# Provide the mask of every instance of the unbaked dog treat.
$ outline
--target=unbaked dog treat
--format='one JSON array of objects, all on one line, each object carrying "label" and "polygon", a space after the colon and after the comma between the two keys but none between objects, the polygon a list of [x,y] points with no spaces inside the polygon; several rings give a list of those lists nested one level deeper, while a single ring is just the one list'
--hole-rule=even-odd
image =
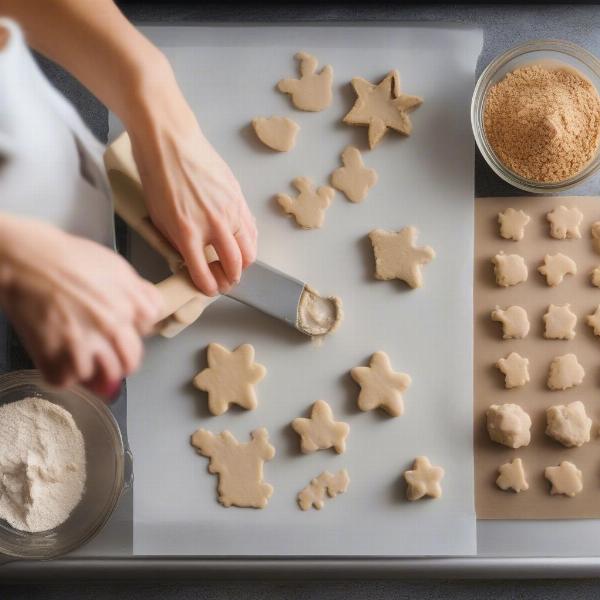
[{"label": "unbaked dog treat", "polygon": [[319,510],[323,508],[326,497],[334,498],[338,495],[347,491],[350,481],[347,469],[343,469],[335,474],[325,471],[315,478],[304,488],[298,493],[297,500],[301,510],[306,511],[312,508]]},{"label": "unbaked dog treat", "polygon": [[496,480],[496,485],[504,491],[511,490],[517,493],[528,490],[529,488],[524,469],[522,459],[518,458],[514,458],[511,462],[505,463],[499,467],[498,472],[499,474]]},{"label": "unbaked dog treat", "polygon": [[361,388],[358,398],[358,407],[363,411],[368,411],[380,407],[390,415],[395,417],[403,415],[404,409],[403,394],[411,384],[411,377],[407,374],[393,371],[389,358],[385,352],[379,351],[373,354],[368,367],[360,366],[351,369],[351,375]]},{"label": "unbaked dog treat", "polygon": [[262,117],[258,117],[252,120],[252,124],[255,132],[260,141],[271,149],[281,152],[287,152],[293,149],[295,145],[297,135],[300,129],[299,125],[287,117],[274,116],[269,118]]},{"label": "unbaked dog treat", "polygon": [[592,420],[587,416],[584,404],[580,401],[576,401],[566,405],[559,405],[553,406],[547,409],[546,414],[547,421],[546,434],[562,444],[566,447],[580,447],[585,443],[590,441],[590,436],[592,424]]},{"label": "unbaked dog treat", "polygon": [[595,267],[592,271],[590,275],[590,279],[593,286],[598,287],[600,287],[600,267]]},{"label": "unbaked dog treat", "polygon": [[554,255],[545,255],[543,263],[544,264],[537,268],[539,273],[546,277],[547,284],[551,287],[555,287],[561,283],[566,275],[573,275],[577,274],[577,267],[574,261],[569,257],[561,253],[558,253]]},{"label": "unbaked dog treat", "polygon": [[522,339],[526,337],[530,329],[530,324],[526,310],[519,306],[514,305],[509,307],[504,311],[498,306],[492,311],[491,316],[492,320],[501,323],[503,332],[503,339]]},{"label": "unbaked dog treat", "polygon": [[528,373],[529,360],[521,356],[515,352],[511,352],[506,358],[502,358],[497,361],[495,366],[505,375],[505,387],[509,389],[523,386],[530,381],[529,371]]},{"label": "unbaked dog treat", "polygon": [[344,193],[349,200],[356,203],[360,202],[365,199],[370,189],[377,183],[378,177],[377,172],[373,169],[365,167],[362,157],[359,150],[352,146],[348,146],[343,151],[341,157],[343,166],[336,169],[331,176],[331,185],[335,188]]},{"label": "unbaked dog treat", "polygon": [[442,489],[440,483],[445,473],[443,468],[438,466],[432,466],[430,460],[425,456],[418,456],[414,461],[412,470],[408,470],[404,472],[404,478],[407,484],[406,496],[409,501],[415,501],[427,496],[436,499],[442,497]]},{"label": "unbaked dog treat", "polygon": [[553,238],[561,240],[568,239],[581,239],[580,225],[583,219],[583,214],[577,207],[568,208],[564,205],[560,205],[545,216],[550,224],[550,234]]},{"label": "unbaked dog treat", "polygon": [[600,254],[600,221],[596,221],[591,225],[591,229],[592,245],[596,253]]},{"label": "unbaked dog treat", "polygon": [[289,78],[280,80],[277,85],[279,91],[291,95],[292,101],[295,107],[303,111],[318,112],[326,108],[331,104],[332,98],[333,69],[331,65],[326,65],[317,74],[318,61],[316,57],[305,52],[299,52],[294,56],[299,62],[300,79]]},{"label": "unbaked dog treat", "polygon": [[586,316],[586,323],[591,327],[592,327],[596,336],[600,336],[600,306],[599,304],[592,314]]},{"label": "unbaked dog treat", "polygon": [[306,177],[299,177],[292,180],[292,184],[299,192],[295,199],[286,194],[280,193],[276,197],[278,203],[286,214],[293,215],[298,225],[304,229],[321,228],[324,222],[326,209],[328,208],[335,193],[334,189],[328,186],[322,186],[316,189],[312,181]]},{"label": "unbaked dog treat", "polygon": [[254,362],[255,352],[253,347],[249,344],[244,344],[231,351],[216,343],[209,343],[207,351],[207,358],[208,366],[193,378],[193,383],[198,389],[208,392],[208,406],[211,413],[216,416],[220,415],[227,411],[230,404],[236,404],[249,410],[255,409],[257,405],[257,399],[254,386],[266,376],[266,368],[262,365]]},{"label": "unbaked dog treat", "polygon": [[393,232],[380,229],[376,229],[370,232],[369,237],[375,254],[375,278],[381,280],[401,279],[412,288],[419,288],[423,286],[422,266],[430,262],[435,256],[435,252],[430,246],[416,247],[415,244],[418,233],[416,227],[410,226],[404,228],[397,232]]},{"label": "unbaked dog treat", "polygon": [[530,430],[532,422],[528,414],[519,406],[515,404],[504,404],[500,405],[492,405],[486,410],[487,428],[490,439],[493,441],[514,449],[529,445],[531,438]]},{"label": "unbaked dog treat", "polygon": [[338,453],[343,453],[346,448],[346,439],[350,430],[348,423],[334,421],[332,411],[329,405],[325,401],[319,400],[314,403],[311,411],[310,418],[297,418],[293,420],[291,425],[294,430],[301,437],[301,451],[304,453],[311,453],[319,450],[333,448]]},{"label": "unbaked dog treat", "polygon": [[246,443],[239,443],[228,430],[216,435],[207,430],[199,429],[191,436],[191,443],[196,449],[198,453],[210,459],[208,471],[219,476],[218,493],[218,501],[225,507],[235,506],[242,507],[264,508],[273,492],[273,487],[264,481],[263,468],[264,462],[272,459],[275,455],[275,448],[268,442],[268,432],[264,427],[251,432],[251,441]]},{"label": "unbaked dog treat", "polygon": [[585,375],[585,371],[578,361],[574,354],[570,353],[565,355],[555,357],[550,365],[547,383],[548,388],[555,391],[560,390],[565,390],[581,384]]},{"label": "unbaked dog treat", "polygon": [[509,287],[527,281],[528,275],[528,268],[522,256],[515,254],[506,254],[501,251],[490,260],[494,266],[494,272],[497,285],[501,287]]},{"label": "unbaked dog treat", "polygon": [[530,222],[530,217],[522,210],[516,210],[513,208],[508,208],[503,212],[498,213],[498,221],[500,228],[500,233],[501,237],[508,240],[519,241],[523,240],[526,225]]},{"label": "unbaked dog treat", "polygon": [[407,95],[400,92],[400,79],[398,71],[391,71],[379,84],[375,85],[360,77],[353,78],[351,83],[357,95],[356,103],[343,119],[344,123],[355,125],[364,125],[369,127],[368,135],[369,145],[372,150],[383,137],[389,127],[407,136],[412,132],[412,124],[409,117],[408,112],[420,106],[423,101],[420,97]]},{"label": "unbaked dog treat", "polygon": [[567,340],[573,339],[576,335],[575,328],[577,321],[577,317],[570,309],[570,304],[558,305],[551,304],[543,317],[545,327],[544,336],[546,339]]},{"label": "unbaked dog treat", "polygon": [[559,466],[551,466],[546,468],[544,473],[545,477],[551,484],[550,495],[565,495],[571,497],[575,496],[583,490],[583,483],[582,472],[572,463],[568,461],[562,461]]}]

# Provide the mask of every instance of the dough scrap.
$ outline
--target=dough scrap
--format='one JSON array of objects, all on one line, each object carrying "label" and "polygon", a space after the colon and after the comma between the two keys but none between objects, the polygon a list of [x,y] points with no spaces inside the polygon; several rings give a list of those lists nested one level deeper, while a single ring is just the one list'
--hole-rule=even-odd
[{"label": "dough scrap", "polygon": [[551,466],[546,468],[544,473],[545,477],[551,484],[550,495],[557,495],[561,494],[566,496],[573,497],[583,490],[583,483],[582,472],[572,463],[568,461],[562,461],[559,466]]},{"label": "dough scrap", "polygon": [[260,141],[271,149],[281,152],[287,152],[293,149],[295,145],[297,135],[300,129],[299,125],[288,117],[273,116],[269,118],[261,117],[253,118],[252,123],[255,132]]},{"label": "dough scrap", "polygon": [[523,239],[526,225],[531,221],[530,217],[522,210],[516,210],[513,208],[508,208],[503,212],[498,213],[498,221],[500,228],[500,234],[502,238],[509,240],[520,241]]},{"label": "dough scrap", "polygon": [[246,443],[239,443],[228,430],[216,435],[209,431],[202,429],[197,430],[191,437],[191,444],[196,448],[198,453],[210,459],[208,468],[209,472],[219,476],[218,491],[218,501],[225,507],[235,506],[242,507],[264,508],[273,492],[273,487],[264,481],[263,467],[265,461],[271,460],[275,455],[275,448],[268,442],[268,432],[264,427],[251,432],[251,441]]},{"label": "dough scrap", "polygon": [[600,254],[600,221],[595,221],[591,226],[591,230],[592,246],[594,250],[597,254]]},{"label": "dough scrap", "polygon": [[326,497],[334,498],[338,495],[347,491],[350,481],[348,473],[346,469],[342,469],[335,474],[325,471],[315,478],[304,488],[298,493],[297,500],[301,510],[306,511],[312,508],[319,510],[323,508]]},{"label": "dough scrap", "polygon": [[381,407],[391,416],[401,416],[404,411],[403,393],[411,386],[411,377],[407,374],[393,371],[388,355],[384,352],[378,351],[373,354],[368,367],[362,366],[351,368],[351,375],[354,380],[361,388],[358,398],[358,407],[363,411],[368,411]]},{"label": "dough scrap", "polygon": [[505,375],[505,387],[509,389],[523,386],[530,381],[529,371],[528,373],[529,360],[521,356],[515,352],[511,352],[506,358],[502,358],[498,360],[495,366]]},{"label": "dough scrap", "polygon": [[560,205],[545,216],[550,224],[550,234],[553,238],[561,240],[568,239],[581,239],[581,235],[580,226],[583,219],[583,214],[577,207],[568,208],[564,205]]},{"label": "dough scrap", "polygon": [[568,448],[581,446],[585,443],[590,441],[590,437],[592,424],[592,420],[587,416],[584,404],[580,401],[576,401],[566,405],[558,405],[548,408],[546,412],[547,424],[545,433]]},{"label": "dough scrap", "polygon": [[208,393],[208,407],[211,413],[216,416],[220,415],[227,411],[230,404],[236,404],[249,410],[255,409],[257,405],[257,399],[254,386],[264,378],[267,371],[264,365],[254,362],[255,350],[251,344],[243,344],[231,351],[216,343],[209,343],[207,353],[208,366],[193,378],[194,386]]},{"label": "dough scrap", "polygon": [[422,98],[401,93],[399,73],[394,70],[389,73],[379,84],[375,85],[360,77],[353,78],[351,83],[357,95],[356,103],[343,119],[344,123],[355,125],[365,125],[369,127],[368,134],[369,145],[372,150],[381,140],[389,127],[407,136],[412,132],[412,124],[407,113],[422,104]]},{"label": "dough scrap", "polygon": [[500,252],[490,260],[494,266],[494,271],[497,285],[501,287],[506,287],[513,286],[526,281],[528,277],[528,268],[522,256],[515,254],[507,254]]},{"label": "dough scrap", "polygon": [[528,335],[530,328],[530,324],[526,310],[519,306],[513,305],[504,310],[497,306],[491,314],[491,320],[502,323],[503,335],[503,339],[523,339]]},{"label": "dough scrap", "polygon": [[548,388],[555,391],[559,390],[562,391],[581,384],[585,375],[585,371],[574,354],[570,353],[565,355],[555,357],[550,365],[547,383]]},{"label": "dough scrap", "polygon": [[487,429],[490,439],[493,441],[514,449],[529,445],[531,438],[530,429],[532,424],[530,416],[519,406],[515,404],[503,404],[501,405],[491,405],[486,412],[487,425]]},{"label": "dough scrap", "polygon": [[511,462],[502,464],[498,470],[499,474],[496,480],[496,485],[504,491],[511,490],[517,493],[528,490],[529,488],[524,469],[522,459],[518,458],[514,458]]},{"label": "dough scrap", "polygon": [[301,437],[301,451],[304,453],[310,453],[320,450],[332,448],[339,454],[344,452],[346,448],[346,439],[351,429],[347,423],[334,421],[332,411],[330,407],[325,401],[317,400],[313,405],[310,416],[310,418],[297,418],[293,420],[291,425],[294,430]]},{"label": "dough scrap", "polygon": [[295,199],[286,194],[278,194],[276,198],[278,203],[285,213],[293,215],[298,225],[305,229],[321,228],[325,219],[325,212],[332,200],[335,193],[334,189],[328,186],[322,186],[316,189],[312,181],[306,177],[299,177],[292,180],[292,185],[296,188],[299,193]]},{"label": "dough scrap", "polygon": [[573,275],[577,274],[577,267],[575,262],[569,257],[561,253],[558,253],[554,255],[545,255],[544,260],[544,264],[538,267],[538,272],[546,277],[547,284],[551,287],[555,287],[561,283],[566,275]]},{"label": "dough scrap", "polygon": [[586,316],[586,322],[589,326],[593,328],[594,333],[596,336],[600,336],[600,306],[599,304],[592,314]]},{"label": "dough scrap", "polygon": [[323,110],[331,104],[332,96],[333,69],[331,65],[326,65],[317,74],[318,61],[316,57],[305,52],[297,52],[294,58],[299,61],[300,79],[289,78],[280,80],[277,85],[279,91],[291,95],[293,105],[300,110],[312,112],[318,112]]},{"label": "dough scrap", "polygon": [[593,286],[598,287],[600,287],[600,267],[595,267],[592,271],[590,275],[591,282]]},{"label": "dough scrap", "polygon": [[574,338],[576,334],[575,329],[577,322],[577,317],[570,309],[571,304],[567,304],[561,305],[557,305],[551,304],[543,317],[545,325],[544,338],[551,339],[570,340]]},{"label": "dough scrap", "polygon": [[408,501],[415,501],[427,496],[434,498],[440,498],[442,495],[442,489],[440,483],[445,474],[444,469],[438,466],[432,466],[430,460],[425,456],[418,456],[414,461],[412,470],[408,470],[404,472],[404,477],[407,484],[407,489],[406,493]]},{"label": "dough scrap", "polygon": [[422,266],[430,262],[436,255],[434,250],[430,246],[419,247],[415,246],[417,231],[416,227],[410,226],[404,228],[397,232],[393,232],[380,229],[375,229],[368,234],[373,247],[375,258],[375,278],[381,280],[401,279],[412,288],[419,288],[423,286]]},{"label": "dough scrap", "polygon": [[356,148],[352,146],[347,146],[342,153],[341,159],[344,166],[338,168],[334,170],[331,176],[331,185],[335,188],[344,193],[349,200],[355,203],[363,201],[366,197],[369,191],[378,182],[378,177],[377,172],[373,169],[365,167],[360,151]]}]

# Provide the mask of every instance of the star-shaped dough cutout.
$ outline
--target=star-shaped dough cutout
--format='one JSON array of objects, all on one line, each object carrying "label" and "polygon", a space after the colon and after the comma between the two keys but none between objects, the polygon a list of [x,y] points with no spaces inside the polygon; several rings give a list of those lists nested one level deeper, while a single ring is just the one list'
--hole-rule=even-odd
[{"label": "star-shaped dough cutout", "polygon": [[577,207],[568,208],[562,204],[547,214],[546,217],[550,225],[550,234],[553,238],[561,240],[568,239],[580,239],[582,236],[579,228],[583,219],[583,215]]},{"label": "star-shaped dough cutout", "polygon": [[442,496],[442,491],[440,483],[445,474],[443,468],[438,466],[432,466],[430,460],[424,456],[419,456],[414,461],[412,470],[408,470],[404,472],[404,477],[407,484],[407,499],[411,501],[415,501],[426,496],[433,498],[438,498]]},{"label": "star-shaped dough cutout", "polygon": [[501,237],[508,240],[519,241],[523,239],[526,225],[531,221],[530,217],[522,210],[516,210],[513,208],[508,208],[503,212],[498,213],[498,221],[500,228],[500,233]]},{"label": "star-shaped dough cutout", "polygon": [[304,229],[321,228],[324,222],[326,209],[328,208],[335,193],[334,189],[328,186],[322,186],[317,189],[309,178],[303,177],[299,177],[293,180],[292,185],[298,190],[299,194],[295,199],[285,194],[278,194],[276,198],[278,203],[286,214],[293,215],[298,225]]},{"label": "star-shaped dough cutout", "polygon": [[496,366],[505,376],[505,387],[508,389],[523,386],[530,381],[529,371],[528,373],[529,360],[521,356],[515,352],[511,352],[506,358],[502,358],[497,361]]},{"label": "star-shaped dough cutout", "polygon": [[582,472],[572,463],[568,461],[562,461],[559,466],[553,466],[545,468],[545,478],[550,482],[552,486],[550,491],[551,495],[556,495],[560,494],[573,497],[583,490],[583,483]]},{"label": "star-shaped dough cutout", "polygon": [[331,182],[332,186],[344,193],[349,200],[356,203],[360,202],[365,199],[369,191],[377,182],[378,176],[375,170],[370,168],[365,167],[359,150],[352,146],[346,147],[341,156],[342,162],[344,166],[337,169],[331,174]]},{"label": "star-shaped dough cutout", "polygon": [[369,237],[372,244],[375,256],[375,277],[380,280],[400,279],[406,283],[412,288],[419,288],[423,286],[422,266],[430,262],[435,256],[435,251],[429,246],[419,247],[415,246],[417,231],[416,227],[410,226],[402,229],[398,232],[394,232],[378,229],[371,231]]},{"label": "star-shaped dough cutout", "polygon": [[593,328],[594,333],[596,336],[600,336],[600,306],[599,304],[592,314],[586,316],[586,322],[589,326]]},{"label": "star-shaped dough cutout", "polygon": [[551,287],[555,287],[561,283],[566,275],[573,275],[577,274],[577,267],[575,262],[569,257],[561,253],[558,253],[554,255],[545,255],[544,260],[544,264],[538,267],[538,272],[546,277],[547,284]]},{"label": "star-shaped dough cutout", "polygon": [[496,480],[496,485],[503,490],[512,490],[517,493],[525,491],[529,488],[521,458],[514,458],[511,462],[501,465],[498,470],[499,474]]},{"label": "star-shaped dough cutout", "polygon": [[373,149],[381,140],[389,127],[407,136],[412,132],[412,124],[407,113],[422,104],[422,98],[401,93],[399,73],[394,70],[389,73],[379,84],[375,85],[360,77],[353,78],[351,83],[357,95],[356,103],[343,119],[344,123],[355,125],[365,125],[369,127],[368,137],[370,149]]},{"label": "star-shaped dough cutout", "polygon": [[368,367],[360,366],[351,369],[351,377],[360,385],[361,389],[358,398],[358,407],[363,411],[368,411],[380,407],[390,415],[395,417],[403,415],[404,409],[403,394],[411,384],[411,377],[407,374],[393,371],[389,358],[386,353],[379,351],[373,354]]},{"label": "star-shaped dough cutout", "polygon": [[576,336],[575,328],[577,321],[577,317],[570,309],[570,304],[558,305],[551,304],[543,317],[545,325],[544,338],[549,339],[571,340]]},{"label": "star-shaped dough cutout", "polygon": [[266,376],[266,368],[262,365],[254,362],[255,352],[253,347],[249,344],[244,344],[231,351],[216,343],[209,343],[207,353],[208,367],[195,376],[193,383],[196,387],[208,393],[208,406],[211,413],[216,416],[220,415],[227,411],[230,404],[236,404],[249,410],[255,409],[257,405],[257,399],[254,386]]},{"label": "star-shaped dough cutout", "polygon": [[311,453],[319,450],[333,448],[338,453],[343,453],[346,448],[346,439],[349,433],[350,429],[348,424],[343,422],[336,422],[333,417],[333,413],[329,405],[325,401],[319,400],[314,403],[311,411],[310,418],[297,418],[292,421],[292,429],[301,436],[301,451],[304,453]]}]

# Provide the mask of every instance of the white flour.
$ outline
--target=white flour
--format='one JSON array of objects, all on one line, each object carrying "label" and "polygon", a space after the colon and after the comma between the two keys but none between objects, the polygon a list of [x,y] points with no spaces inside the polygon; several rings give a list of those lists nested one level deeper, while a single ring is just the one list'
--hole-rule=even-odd
[{"label": "white flour", "polygon": [[13,527],[22,531],[35,532],[50,530],[64,522],[81,499],[86,479],[86,466],[84,440],[70,413],[57,405],[41,398],[26,398],[0,407],[0,519],[4,519]]}]

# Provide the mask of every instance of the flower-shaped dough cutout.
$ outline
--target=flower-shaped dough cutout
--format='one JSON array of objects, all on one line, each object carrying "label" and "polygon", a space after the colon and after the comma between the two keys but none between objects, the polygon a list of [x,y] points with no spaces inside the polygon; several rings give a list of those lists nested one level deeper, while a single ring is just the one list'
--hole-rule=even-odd
[{"label": "flower-shaped dough cutout", "polygon": [[558,305],[551,304],[543,317],[545,326],[544,337],[547,339],[570,340],[574,338],[576,334],[575,329],[577,322],[577,317],[570,309],[570,304]]},{"label": "flower-shaped dough cutout", "polygon": [[319,400],[313,404],[311,412],[310,418],[297,418],[292,421],[292,429],[301,436],[301,449],[303,453],[311,453],[319,450],[333,448],[338,453],[343,453],[346,448],[346,439],[351,429],[347,423],[334,421],[333,413],[329,405],[325,401]]},{"label": "flower-shaped dough cutout", "polygon": [[280,80],[277,85],[279,91],[291,95],[292,101],[295,107],[303,111],[316,112],[324,110],[331,104],[332,98],[333,67],[328,64],[317,73],[318,61],[316,57],[305,52],[298,52],[294,57],[299,61],[300,79],[289,78]]},{"label": "flower-shaped dough cutout", "polygon": [[590,440],[592,421],[587,415],[584,404],[580,401],[576,401],[566,405],[559,405],[553,406],[547,409],[546,414],[547,421],[546,434],[562,444],[566,447],[579,447]]},{"label": "flower-shaped dough cutout", "polygon": [[324,505],[326,497],[334,498],[338,495],[347,491],[350,481],[347,469],[343,469],[335,474],[325,471],[315,478],[304,488],[299,492],[297,498],[300,507],[304,512],[314,507],[317,510],[321,510]]},{"label": "flower-shaped dough cutout", "polygon": [[555,391],[560,390],[565,390],[581,384],[585,375],[584,369],[577,359],[575,354],[570,353],[565,355],[555,357],[550,365],[547,383],[548,388]]},{"label": "flower-shaped dough cutout", "polygon": [[582,472],[572,463],[568,461],[562,461],[559,466],[551,466],[546,468],[544,473],[545,477],[551,484],[550,495],[565,495],[571,497],[575,496],[583,490],[583,481]]},{"label": "flower-shaped dough cutout", "polygon": [[262,365],[254,362],[255,352],[253,347],[249,344],[244,344],[231,351],[216,343],[209,343],[207,353],[208,366],[193,379],[193,383],[198,389],[208,392],[208,406],[211,413],[216,416],[220,415],[227,411],[230,404],[236,404],[249,410],[255,409],[257,405],[257,399],[254,386],[266,376],[266,368]]},{"label": "flower-shaped dough cutout", "polygon": [[269,118],[262,117],[258,117],[252,120],[252,124],[255,132],[260,141],[271,149],[281,152],[289,152],[295,145],[297,135],[300,129],[299,125],[287,117],[274,116]]},{"label": "flower-shaped dough cutout", "polygon": [[378,229],[371,231],[369,237],[373,247],[375,258],[375,278],[381,280],[401,279],[412,288],[419,288],[423,286],[422,266],[430,262],[435,256],[435,251],[429,246],[419,247],[415,246],[417,231],[415,227],[410,226],[402,229],[398,232],[394,232]]},{"label": "flower-shaped dough cutout", "polygon": [[491,316],[492,320],[502,324],[503,334],[503,339],[523,339],[528,335],[530,328],[530,324],[526,310],[519,306],[513,305],[504,310],[498,306],[492,311]]},{"label": "flower-shaped dough cutout", "polygon": [[575,262],[569,257],[561,253],[558,253],[554,255],[545,255],[544,260],[544,264],[538,267],[538,272],[546,277],[547,284],[551,287],[555,287],[561,283],[566,275],[573,275],[577,274],[577,267]]},{"label": "flower-shaped dough cutout", "polygon": [[530,416],[517,404],[507,404],[498,405],[494,404],[489,407],[486,412],[487,429],[489,437],[493,441],[514,449],[529,445],[531,439],[531,435],[530,431],[532,423]]},{"label": "flower-shaped dough cutout", "polygon": [[577,207],[568,208],[564,205],[560,205],[545,216],[550,224],[550,234],[553,238],[561,240],[568,239],[581,239],[581,235],[580,226],[583,219],[583,214]]},{"label": "flower-shaped dough cutout", "polygon": [[502,358],[497,361],[496,366],[505,377],[505,387],[508,389],[523,386],[530,381],[529,371],[528,373],[529,360],[521,356],[515,352],[511,352],[506,358]]},{"label": "flower-shaped dough cutout", "polygon": [[305,229],[319,228],[323,225],[325,217],[325,212],[332,200],[335,193],[334,189],[328,186],[322,186],[317,189],[309,178],[305,177],[298,177],[293,180],[292,185],[297,189],[299,193],[297,197],[293,198],[285,194],[278,194],[276,198],[278,203],[285,213],[293,215],[298,225]]},{"label": "flower-shaped dough cutout", "polygon": [[530,222],[530,217],[522,210],[516,210],[513,208],[508,208],[503,212],[498,213],[498,221],[500,228],[500,233],[501,237],[508,240],[519,241],[523,240],[526,225]]},{"label": "flower-shaped dough cutout", "polygon": [[528,275],[528,268],[522,256],[515,254],[507,254],[500,252],[490,260],[494,266],[494,273],[497,285],[501,287],[510,287],[527,281]]},{"label": "flower-shaped dough cutout", "polygon": [[528,490],[529,486],[524,469],[522,459],[516,458],[511,461],[500,466],[498,470],[499,474],[496,480],[496,485],[504,491],[511,490],[517,493]]},{"label": "flower-shaped dough cutout", "polygon": [[365,167],[362,157],[359,150],[352,146],[348,146],[344,150],[341,156],[342,162],[344,166],[338,168],[331,174],[331,185],[335,188],[344,193],[349,200],[356,203],[360,202],[365,199],[369,191],[377,182],[378,176],[375,170],[370,168]]},{"label": "flower-shaped dough cutout", "polygon": [[586,322],[589,326],[593,328],[594,333],[596,336],[600,336],[600,306],[599,304],[592,314],[586,316]]},{"label": "flower-shaped dough cutout", "polygon": [[439,466],[432,466],[430,460],[425,456],[418,456],[414,461],[412,470],[408,470],[404,472],[404,478],[407,484],[407,489],[406,493],[408,501],[415,501],[427,496],[435,499],[440,498],[442,494],[441,481],[445,473],[443,468]]},{"label": "flower-shaped dough cutout", "polygon": [[404,409],[403,394],[409,387],[411,383],[411,378],[408,374],[396,372],[392,369],[389,358],[386,353],[380,351],[373,353],[368,367],[360,366],[351,369],[351,376],[361,387],[358,399],[358,407],[363,411],[368,411],[381,407],[390,415],[395,417],[403,415]]},{"label": "flower-shaped dough cutout", "polygon": [[368,135],[369,145],[371,149],[379,143],[389,128],[408,136],[412,130],[412,124],[409,117],[408,112],[420,106],[423,101],[420,97],[407,95],[400,92],[400,80],[398,71],[391,71],[379,84],[375,85],[360,77],[353,78],[351,83],[357,95],[356,103],[343,119],[344,123],[355,125],[364,125],[369,127]]}]

